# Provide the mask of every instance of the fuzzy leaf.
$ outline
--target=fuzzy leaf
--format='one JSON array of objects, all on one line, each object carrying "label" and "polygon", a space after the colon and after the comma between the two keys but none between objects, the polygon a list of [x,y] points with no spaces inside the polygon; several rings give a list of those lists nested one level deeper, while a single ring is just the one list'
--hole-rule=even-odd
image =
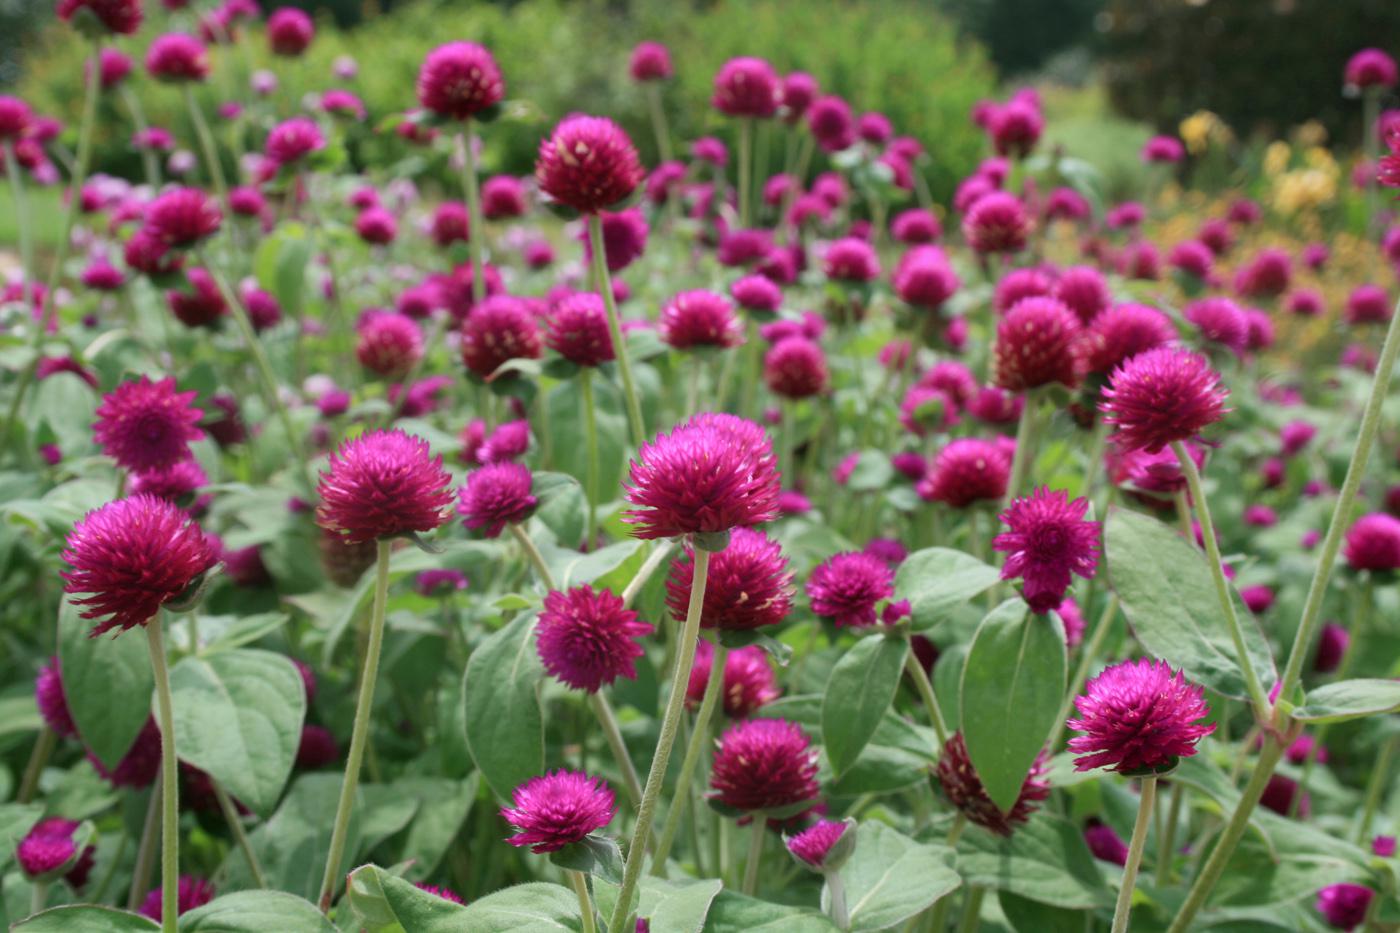
[{"label": "fuzzy leaf", "polygon": [[822,741],[833,771],[838,776],[843,775],[860,755],[894,698],[909,649],[908,639],[899,636],[877,633],[865,637],[843,655],[831,672],[822,705]]},{"label": "fuzzy leaf", "polygon": [[532,639],[536,615],[524,613],[480,644],[473,652],[467,664],[463,680],[464,726],[467,746],[485,781],[500,798],[509,799],[513,788],[544,771],[544,728],[538,689],[544,673]]}]

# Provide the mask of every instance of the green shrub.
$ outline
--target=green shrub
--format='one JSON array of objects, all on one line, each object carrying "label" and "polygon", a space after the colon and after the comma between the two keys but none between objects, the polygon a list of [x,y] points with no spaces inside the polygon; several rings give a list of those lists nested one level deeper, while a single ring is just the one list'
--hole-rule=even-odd
[{"label": "green shrub", "polygon": [[[627,56],[634,43],[656,37],[671,46],[679,77],[664,89],[674,137],[685,141],[707,133],[730,134],[734,126],[709,108],[712,76],[723,61],[740,53],[767,57],[781,70],[810,70],[827,90],[848,97],[855,107],[885,111],[899,131],[919,138],[931,153],[927,176],[935,194],[946,195],[980,155],[984,144],[966,116],[972,102],[993,93],[993,74],[980,47],[957,38],[952,27],[917,0],[886,0],[857,4],[833,0],[762,0],[706,4],[698,10],[683,3],[640,0],[626,8],[600,3],[529,0],[512,6],[412,3],[343,33],[326,23],[304,62],[272,62],[257,35],[246,50],[215,49],[216,74],[199,95],[207,107],[245,93],[251,68],[272,67],[282,80],[276,103],[285,117],[308,89],[332,86],[329,66],[338,55],[352,55],[360,65],[360,76],[348,86],[364,98],[374,122],[415,105],[414,82],[422,58],[433,45],[453,39],[471,39],[491,48],[505,73],[512,113],[486,131],[488,170],[529,173],[539,139],[559,117],[573,110],[609,114],[625,125],[652,164],[656,153],[644,98],[626,77]],[[76,124],[81,103],[83,43],[68,29],[55,25],[27,58],[20,93],[41,109]],[[139,168],[127,144],[131,123],[118,99],[104,102],[103,130],[97,141],[100,167],[136,176]],[[150,120],[192,143],[179,93],[134,75],[135,86]],[[138,58],[159,25],[151,25],[124,49]],[[396,140],[373,140],[361,133],[350,148],[390,146],[403,153]],[[772,168],[778,168],[782,147],[774,145]]]}]

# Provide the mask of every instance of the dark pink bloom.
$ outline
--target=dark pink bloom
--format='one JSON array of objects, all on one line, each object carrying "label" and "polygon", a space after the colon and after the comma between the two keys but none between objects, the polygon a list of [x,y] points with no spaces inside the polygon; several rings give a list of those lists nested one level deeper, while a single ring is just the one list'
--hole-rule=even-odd
[{"label": "dark pink bloom", "polygon": [[1184,310],[1183,316],[1196,327],[1204,341],[1211,344],[1219,344],[1237,354],[1242,354],[1248,345],[1249,331],[1248,320],[1243,310],[1228,298],[1215,297],[1189,303]]},{"label": "dark pink bloom", "polygon": [[1349,294],[1345,307],[1346,322],[1353,324],[1383,324],[1388,323],[1393,312],[1392,303],[1384,288],[1373,284],[1363,284],[1358,286]]},{"label": "dark pink bloom", "polygon": [[465,902],[463,898],[455,892],[447,888],[442,887],[422,882],[418,882],[414,885],[419,889],[454,904],[464,904]]},{"label": "dark pink bloom", "polygon": [[798,399],[821,394],[827,390],[829,376],[825,355],[818,344],[804,337],[794,336],[780,340],[765,353],[764,360],[764,380],[769,389],[776,394],[787,398]]},{"label": "dark pink bloom", "polygon": [[30,125],[34,117],[32,110],[23,100],[12,96],[0,96],[0,141],[16,140],[23,136]]},{"label": "dark pink bloom", "polygon": [[[640,209],[633,208],[619,212],[604,212],[599,215],[601,224],[605,258],[609,272],[620,272],[641,257],[646,247],[649,229],[646,219]],[[584,247],[585,262],[592,262],[592,246],[591,239],[586,230],[579,235]]]},{"label": "dark pink bloom", "polygon": [[469,474],[460,495],[458,510],[469,529],[480,530],[488,538],[498,537],[508,523],[521,523],[533,514],[539,500],[532,494],[533,477],[528,467],[514,462],[504,462],[485,466]]},{"label": "dark pink bloom", "polygon": [[748,719],[733,725],[722,734],[714,758],[709,796],[725,806],[737,810],[759,812],[783,809],[815,799],[819,796],[817,754],[805,732],[796,723],[775,719]]},{"label": "dark pink bloom", "polygon": [[964,508],[978,501],[998,501],[1004,496],[1009,478],[1009,463],[1005,455],[996,444],[974,438],[961,438],[951,442],[940,451],[927,474],[918,484],[917,490],[921,498],[945,504],[955,508]]},{"label": "dark pink bloom", "polygon": [[1334,622],[1328,622],[1323,625],[1319,635],[1319,640],[1313,663],[1313,670],[1319,673],[1331,673],[1338,669],[1349,647],[1350,636],[1346,628]]},{"label": "dark pink bloom", "polygon": [[58,658],[54,656],[41,667],[35,682],[35,698],[38,709],[47,726],[61,738],[73,738],[78,736],[77,728],[71,716],[60,672]]},{"label": "dark pink bloom", "polygon": [[210,69],[207,48],[197,39],[184,33],[170,33],[156,38],[148,49],[144,64],[152,77],[159,81],[176,83],[194,81],[202,81],[208,76]]},{"label": "dark pink bloom", "polygon": [[878,258],[872,246],[866,241],[852,237],[847,237],[830,244],[823,260],[823,270],[828,279],[841,282],[859,283],[872,281],[880,276],[880,266]]},{"label": "dark pink bloom", "polygon": [[1087,372],[1109,374],[1126,360],[1147,350],[1170,343],[1176,339],[1176,332],[1169,318],[1157,309],[1137,304],[1115,305],[1096,318],[1086,333],[1082,351]]},{"label": "dark pink bloom", "polygon": [[1092,211],[1089,202],[1077,191],[1071,188],[1061,187],[1051,191],[1045,202],[1044,213],[1047,220],[1058,220],[1074,221],[1088,218]]},{"label": "dark pink bloom", "polygon": [[719,244],[716,257],[722,265],[731,267],[750,266],[768,257],[773,250],[772,236],[769,231],[761,229],[736,229],[725,232]]},{"label": "dark pink bloom", "polygon": [[[724,715],[734,719],[746,718],[781,695],[765,650],[757,645],[731,650],[726,657],[721,696]],[[714,647],[709,641],[701,639],[698,643],[694,662],[687,686],[687,706],[693,709],[701,702],[713,667]]]},{"label": "dark pink bloom", "polygon": [[1400,72],[1394,59],[1384,51],[1378,48],[1362,48],[1347,61],[1344,73],[1345,84],[1351,87],[1361,89],[1394,87],[1400,79]]},{"label": "dark pink bloom", "polygon": [[891,226],[891,234],[896,241],[909,245],[928,244],[937,241],[942,235],[942,227],[937,217],[929,211],[919,208],[913,208],[902,211],[894,217]]},{"label": "dark pink bloom", "polygon": [[152,784],[159,772],[161,763],[160,732],[152,716],[147,721],[129,749],[115,768],[110,770],[89,751],[87,758],[99,775],[115,787],[143,788]]},{"label": "dark pink bloom", "polygon": [[1383,858],[1389,858],[1395,855],[1396,851],[1396,838],[1392,836],[1378,835],[1372,841],[1372,851],[1374,855]]},{"label": "dark pink bloom", "polygon": [[780,79],[770,64],[762,59],[750,57],[738,57],[725,62],[715,76],[712,107],[729,116],[767,118],[776,114],[781,98]]},{"label": "dark pink bloom", "polygon": [[1054,383],[1074,387],[1079,382],[1081,361],[1079,343],[1082,330],[1078,317],[1058,300],[1046,296],[1020,300],[998,323],[994,355],[994,378],[997,385],[1011,391],[1022,391]]},{"label": "dark pink bloom", "polygon": [[364,242],[374,245],[386,245],[393,242],[397,235],[397,222],[393,214],[384,208],[374,207],[362,211],[356,218],[354,226],[356,233]]},{"label": "dark pink bloom", "polygon": [[590,833],[603,828],[612,820],[615,811],[614,794],[603,780],[583,773],[560,770],[530,779],[512,791],[514,808],[502,808],[500,816],[520,831],[506,841],[518,847],[531,846],[533,852],[544,853],[556,851],[581,840]]},{"label": "dark pink bloom", "polygon": [[1208,246],[1197,240],[1187,240],[1173,246],[1168,254],[1167,261],[1172,268],[1203,283],[1211,278],[1215,256]]},{"label": "dark pink bloom", "polygon": [[914,306],[934,310],[939,308],[960,288],[961,282],[942,250],[935,246],[917,246],[905,254],[898,263],[893,276],[893,288],[902,301]]},{"label": "dark pink bloom", "polygon": [[741,345],[745,338],[742,324],[735,314],[732,304],[721,295],[704,289],[679,293],[662,308],[658,329],[662,341],[676,350],[691,350],[706,347],[729,348]]},{"label": "dark pink bloom", "polygon": [[482,444],[478,452],[478,459],[484,464],[515,460],[524,456],[528,449],[530,436],[530,426],[528,421],[523,419],[500,424]]},{"label": "dark pink bloom", "polygon": [[899,421],[904,428],[919,437],[946,432],[959,423],[958,406],[946,393],[939,389],[916,383],[909,388],[901,402],[899,410]]},{"label": "dark pink bloom", "polygon": [[191,267],[186,270],[187,287],[172,289],[165,294],[172,313],[185,327],[214,327],[228,311],[227,303],[211,274],[203,267]]},{"label": "dark pink bloom", "polygon": [[978,199],[967,211],[962,222],[963,236],[969,247],[979,254],[1014,253],[1024,249],[1033,226],[1033,221],[1022,202],[1014,195],[994,190]]},{"label": "dark pink bloom", "polygon": [[314,25],[309,15],[302,10],[294,7],[283,7],[271,12],[266,24],[266,31],[270,50],[276,55],[291,57],[300,56],[309,46],[314,37]]},{"label": "dark pink bloom", "polygon": [[1315,907],[1331,927],[1344,930],[1352,930],[1364,922],[1375,893],[1370,887],[1352,883],[1338,883],[1322,888],[1317,894]]},{"label": "dark pink bloom", "polygon": [[1175,164],[1182,161],[1185,157],[1185,148],[1177,138],[1169,136],[1155,136],[1148,140],[1144,145],[1140,153],[1142,161],[1149,163]]},{"label": "dark pink bloom", "polygon": [[[71,23],[76,15],[92,16],[103,30],[114,35],[130,35],[137,32],[144,16],[140,0],[59,0],[56,10],[59,19]],[[81,19],[75,27],[84,32],[92,28]]]},{"label": "dark pink bloom", "polygon": [[640,82],[665,80],[673,76],[674,70],[668,48],[659,42],[643,41],[633,48],[629,62],[629,73],[633,80]]},{"label": "dark pink bloom", "polygon": [[500,71],[490,52],[482,46],[469,42],[457,41],[439,46],[427,55],[418,75],[416,87],[419,101],[424,108],[442,117],[465,120],[499,103],[504,95],[504,82]]},{"label": "dark pink bloom", "polygon": [[1274,591],[1266,585],[1256,585],[1241,588],[1239,592],[1242,600],[1252,613],[1261,614],[1267,611],[1272,605],[1274,601]]},{"label": "dark pink bloom", "polygon": [[1356,520],[1346,534],[1343,553],[1352,570],[1389,571],[1400,569],[1400,520],[1385,513],[1370,513]]},{"label": "dark pink bloom", "polygon": [[430,226],[430,236],[439,247],[446,247],[455,242],[468,242],[470,233],[468,210],[462,202],[446,201],[439,205],[434,212]]},{"label": "dark pink bloom", "polygon": [[[204,879],[189,875],[180,875],[178,884],[177,914],[181,915],[210,902],[214,897],[214,889],[212,883]],[[153,920],[161,921],[163,913],[162,889],[158,887],[148,893],[138,913]]]},{"label": "dark pink bloom", "polygon": [[639,638],[654,632],[651,625],[641,621],[636,611],[625,608],[620,598],[607,589],[594,590],[586,584],[566,592],[552,591],[546,595],[536,628],[536,647],[545,670],[569,687],[593,693],[620,678],[636,679],[635,661],[645,653]]},{"label": "dark pink bloom", "polygon": [[722,141],[714,137],[701,137],[692,143],[690,151],[692,159],[698,162],[703,162],[722,170],[727,164],[728,158],[728,150]]},{"label": "dark pink bloom", "polygon": [[1106,310],[1112,302],[1112,294],[1104,277],[1098,270],[1087,266],[1069,267],[1062,271],[1052,290],[1052,295],[1077,315],[1084,326],[1090,326],[1100,314]]},{"label": "dark pink bloom", "polygon": [[1080,717],[1068,721],[1068,727],[1086,734],[1069,739],[1068,748],[1078,755],[1074,765],[1078,772],[1104,767],[1129,775],[1148,773],[1174,764],[1176,758],[1194,756],[1197,742],[1215,730],[1215,725],[1197,723],[1209,714],[1201,686],[1188,683],[1181,672],[1173,672],[1165,661],[1145,658],[1110,666],[1086,684],[1085,692],[1074,700]]},{"label": "dark pink bloom", "polygon": [[791,124],[803,117],[820,92],[819,84],[812,75],[801,71],[790,73],[784,77],[781,90],[781,103],[784,119]]},{"label": "dark pink bloom", "polygon": [[762,275],[749,275],[737,279],[730,287],[730,293],[736,303],[748,311],[769,314],[775,313],[780,309],[783,298],[781,287]]},{"label": "dark pink bloom", "polygon": [[296,164],[314,152],[324,149],[326,144],[325,138],[316,123],[307,117],[294,117],[278,124],[269,133],[264,146],[264,153],[269,160],[277,166]]},{"label": "dark pink bloom", "polygon": [[1016,801],[1008,812],[1002,812],[986,793],[984,786],[970,760],[962,733],[958,731],[951,736],[944,745],[936,767],[937,779],[950,803],[971,822],[1001,836],[1010,836],[1017,825],[1025,823],[1049,795],[1050,787],[1045,775],[1048,765],[1044,751],[1038,755],[1024,781]]},{"label": "dark pink bloom", "polygon": [[333,88],[324,92],[321,97],[321,109],[326,113],[334,116],[364,120],[367,115],[367,111],[364,103],[356,94],[344,89]]},{"label": "dark pink bloom", "polygon": [[996,109],[993,114],[988,129],[997,153],[1004,156],[1023,158],[1029,154],[1039,140],[1044,128],[1044,119],[1038,108],[1026,102],[1014,100]]},{"label": "dark pink bloom", "polygon": [[790,837],[786,841],[787,847],[793,856],[813,869],[820,870],[839,867],[825,865],[828,855],[850,826],[847,822],[820,820],[809,827]]},{"label": "dark pink bloom", "polygon": [[1228,410],[1224,404],[1229,393],[1219,383],[1219,378],[1204,358],[1187,350],[1163,347],[1141,353],[1127,360],[1110,377],[1109,384],[1102,392],[1104,400],[1100,405],[1106,423],[1115,428],[1114,440],[1124,452],[1142,449],[1153,454],[1172,442],[1193,439],[1208,426],[1220,420]]},{"label": "dark pink bloom", "polygon": [[85,515],[67,536],[63,559],[74,569],[60,573],[65,582],[65,593],[86,595],[72,601],[83,608],[81,614],[86,619],[100,620],[91,633],[95,636],[117,627],[124,631],[154,619],[162,605],[184,594],[217,561],[212,546],[185,512],[165,500],[140,494],[109,503]]},{"label": "dark pink bloom", "polygon": [[[791,612],[793,592],[792,576],[779,544],[760,531],[747,528],[736,528],[731,533],[729,546],[711,556],[701,617],[701,627],[736,631],[749,630],[781,622]],[[673,561],[666,585],[666,604],[673,618],[679,621],[685,619],[693,577],[693,549],[687,547],[684,555]]]},{"label": "dark pink bloom", "polygon": [[805,587],[814,615],[831,619],[837,627],[874,625],[877,620],[875,608],[878,603],[894,596],[893,572],[883,560],[863,552],[844,552],[835,555],[813,569]]},{"label": "dark pink bloom", "polygon": [[1120,836],[1108,825],[1096,822],[1084,828],[1084,839],[1091,852],[1096,858],[1122,866],[1126,865],[1129,853],[1128,846]]},{"label": "dark pink bloom", "polygon": [[323,727],[312,723],[305,723],[303,728],[295,760],[295,768],[307,770],[314,770],[338,761],[340,754],[339,746],[331,732]]},{"label": "dark pink bloom", "polygon": [[1003,315],[1025,298],[1050,296],[1054,290],[1055,280],[1048,272],[1040,268],[1030,267],[1010,271],[998,281],[993,294],[993,307],[998,313]]},{"label": "dark pink bloom", "polygon": [[540,189],[559,203],[586,214],[596,213],[626,198],[646,176],[630,137],[615,123],[607,118],[575,115],[563,119],[540,145],[535,173]]},{"label": "dark pink bloom", "polygon": [[411,318],[396,313],[374,312],[367,314],[358,327],[356,355],[361,365],[375,374],[392,379],[400,379],[407,375],[422,357],[424,351],[422,330]]},{"label": "dark pink bloom", "polygon": [[1029,497],[1015,499],[999,518],[1010,528],[992,541],[994,549],[1009,553],[1001,574],[1002,579],[1022,578],[1024,598],[1034,612],[1045,613],[1060,606],[1075,574],[1087,580],[1095,576],[1100,528],[1099,523],[1083,519],[1090,505],[1087,499],[1070,500],[1067,493],[1039,486]]},{"label": "dark pink bloom", "polygon": [[828,153],[838,152],[852,146],[856,139],[854,118],[851,109],[844,99],[833,95],[817,98],[807,109],[806,117],[808,128],[821,149]]},{"label": "dark pink bloom", "polygon": [[153,383],[143,375],[137,381],[124,383],[105,396],[96,410],[97,419],[94,425],[94,441],[122,467],[134,471],[160,469],[190,457],[189,442],[202,439],[205,433],[196,426],[204,413],[191,405],[198,392],[177,392],[174,377]]},{"label": "dark pink bloom", "polygon": [[20,841],[15,852],[16,860],[24,874],[32,880],[47,880],[75,859],[78,854],[73,836],[80,822],[56,818],[47,818],[34,825]]},{"label": "dark pink bloom", "polygon": [[461,353],[467,369],[482,379],[489,379],[501,365],[512,359],[521,358],[537,359],[543,354],[543,339],[539,324],[528,305],[519,298],[503,295],[489,296],[473,309],[462,326]]},{"label": "dark pink bloom", "polygon": [[443,468],[441,456],[431,457],[427,441],[399,430],[375,430],[342,443],[331,456],[328,470],[321,474],[318,491],[322,502],[316,511],[317,523],[328,531],[342,535],[349,544],[435,530],[449,518],[451,501],[450,477]]},{"label": "dark pink bloom", "polygon": [[207,485],[208,481],[207,475],[197,461],[191,459],[179,462],[159,469],[133,473],[129,486],[129,493],[146,493],[185,507],[189,506],[194,495],[200,487]]},{"label": "dark pink bloom", "polygon": [[555,305],[548,322],[545,343],[567,360],[580,366],[593,367],[616,358],[607,323],[605,306],[600,296],[595,293],[575,293],[561,300]]}]

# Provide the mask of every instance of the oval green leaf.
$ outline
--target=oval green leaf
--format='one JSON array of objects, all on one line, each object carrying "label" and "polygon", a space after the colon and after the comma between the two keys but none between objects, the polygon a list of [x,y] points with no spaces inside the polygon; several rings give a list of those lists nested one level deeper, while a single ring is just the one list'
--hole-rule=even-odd
[{"label": "oval green leaf", "polygon": [[521,615],[481,643],[473,652],[467,664],[463,680],[464,726],[467,747],[484,779],[497,795],[506,800],[516,786],[544,771],[544,729],[538,689],[544,673],[533,644],[532,634],[536,618],[533,613]]},{"label": "oval green leaf", "polygon": [[11,926],[9,930],[21,933],[148,933],[161,930],[159,924],[145,917],[112,908],[95,905],[69,905],[45,910]]},{"label": "oval green leaf", "polygon": [[908,639],[890,634],[876,633],[864,638],[842,656],[831,672],[822,703],[822,739],[833,773],[839,777],[854,763],[871,738],[894,698],[909,649]]},{"label": "oval green leaf", "polygon": [[64,682],[83,687],[65,691],[69,709],[83,742],[103,764],[110,768],[115,767],[130,748],[151,715],[151,701],[154,684],[145,636],[140,632],[124,633],[120,636],[89,637],[93,623],[80,617],[76,606],[65,596],[60,607],[58,626],[58,656]]},{"label": "oval green leaf", "polygon": [[1304,703],[1292,713],[1294,719],[1307,722],[1335,722],[1389,713],[1400,712],[1400,681],[1380,679],[1351,679],[1321,686],[1307,693]]},{"label": "oval green leaf", "polygon": [[896,598],[910,601],[914,630],[928,630],[947,617],[949,612],[995,585],[1000,577],[997,569],[962,551],[947,548],[936,547],[915,551],[900,566],[895,580]]},{"label": "oval green leaf", "polygon": [[310,902],[294,895],[278,891],[257,890],[238,892],[220,897],[201,907],[183,914],[179,918],[179,933],[264,933],[275,930],[279,933],[334,933],[336,927]]},{"label": "oval green leaf", "polygon": [[[960,876],[950,866],[953,856],[952,849],[916,842],[882,823],[869,821],[858,825],[854,850],[840,872],[846,895],[852,931],[871,931],[892,928],[926,909],[961,885]],[[823,891],[824,904],[830,895]]]}]

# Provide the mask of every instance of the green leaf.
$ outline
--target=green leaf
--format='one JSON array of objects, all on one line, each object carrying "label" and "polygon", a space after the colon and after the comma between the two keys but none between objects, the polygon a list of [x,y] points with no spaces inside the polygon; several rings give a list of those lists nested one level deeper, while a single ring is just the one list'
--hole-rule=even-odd
[{"label": "green leaf", "polygon": [[[929,768],[936,760],[936,740],[931,729],[911,724],[891,710],[881,719],[860,758],[842,777],[826,788],[831,796],[854,796],[867,793],[880,794],[902,789],[927,781]],[[781,698],[757,711],[760,717],[785,719],[801,726],[811,735],[819,735],[821,725],[821,699],[813,694]]]},{"label": "green leaf", "polygon": [[822,741],[833,771],[838,776],[843,775],[857,759],[890,706],[899,684],[909,647],[908,639],[897,635],[877,633],[864,638],[842,656],[831,672],[822,703]]},{"label": "green leaf", "polygon": [[238,892],[219,897],[205,905],[181,915],[179,919],[179,933],[264,933],[274,930],[278,933],[335,933],[336,927],[309,901],[281,891],[255,890]]},{"label": "green leaf", "polygon": [[173,668],[170,675],[174,709],[176,746],[181,759],[209,773],[232,795],[254,811],[264,815],[272,811],[289,777],[301,736],[306,707],[304,682],[294,665],[284,656],[263,650],[235,649],[205,657],[186,657]]},{"label": "green leaf", "polygon": [[58,653],[69,708],[83,742],[104,765],[113,769],[130,748],[151,715],[151,699],[154,686],[146,640],[141,631],[93,639],[88,636],[93,623],[79,617],[78,610],[66,596],[61,603],[59,615]]},{"label": "green leaf", "polygon": [[883,451],[867,449],[860,452],[855,466],[846,483],[847,488],[854,492],[862,492],[880,489],[890,484],[894,477],[894,469],[890,462],[889,454]]},{"label": "green leaf", "polygon": [[962,731],[970,759],[991,800],[1003,811],[1009,811],[1018,797],[1025,778],[1055,725],[1065,688],[1067,661],[1062,626],[1053,616],[1028,613],[1025,602],[1012,598],[989,613],[977,630],[963,669],[960,697]]},{"label": "green leaf", "polygon": [[560,867],[601,878],[613,884],[621,884],[623,867],[623,861],[619,845],[614,839],[591,834],[576,842],[550,854],[550,861]]},{"label": "green leaf", "polygon": [[418,811],[410,824],[399,858],[411,864],[406,874],[415,879],[423,880],[431,876],[464,823],[477,795],[480,775],[475,772],[462,782],[436,778],[402,778],[392,785],[407,796],[419,801]]},{"label": "green leaf", "polygon": [[160,930],[160,924],[140,915],[102,906],[81,904],[58,907],[43,911],[13,925],[10,929],[22,933],[147,933]]},{"label": "green leaf", "polygon": [[1083,933],[1086,925],[1086,919],[1084,913],[1039,903],[1007,891],[1000,891],[998,897],[1002,911],[1016,933]]},{"label": "green leaf", "polygon": [[587,518],[587,502],[580,482],[568,474],[547,472],[536,472],[533,478],[533,492],[540,502],[535,516],[552,531],[559,542],[566,545],[574,545],[583,540]]},{"label": "green leaf", "polygon": [[958,869],[965,883],[1009,892],[1037,902],[1064,908],[1081,910],[1113,905],[1114,893],[1105,884],[1099,865],[1089,851],[1078,827],[1058,816],[1041,812],[1019,827],[1011,837],[1003,837],[973,827],[963,834],[958,845]]},{"label": "green leaf", "polygon": [[824,915],[811,909],[780,905],[749,897],[725,888],[715,897],[707,916],[705,929],[721,933],[823,933],[839,929]]},{"label": "green leaf", "polygon": [[1294,719],[1310,722],[1336,722],[1380,714],[1400,712],[1400,681],[1379,679],[1352,679],[1321,686],[1307,693],[1303,705],[1291,713]]},{"label": "green leaf", "polygon": [[498,796],[508,800],[513,788],[544,771],[544,728],[538,689],[544,673],[532,639],[536,616],[524,613],[480,644],[473,652],[467,664],[463,680],[464,710],[463,719],[467,746],[483,777]]},{"label": "green leaf", "polygon": [[577,931],[581,929],[579,903],[574,892],[559,885],[535,882],[508,887],[464,906],[451,903],[371,865],[356,870],[351,876],[351,901],[358,913],[369,921],[378,922],[388,917],[410,933],[514,933],[518,931]]},{"label": "green leaf", "polygon": [[845,888],[852,931],[888,930],[921,912],[960,886],[961,879],[951,866],[953,851],[946,847],[920,843],[879,822],[867,821],[858,825],[854,851],[839,873]]},{"label": "green leaf", "polygon": [[260,286],[275,296],[285,312],[294,318],[301,314],[305,291],[306,270],[311,256],[312,242],[303,226],[295,223],[282,224],[271,236],[262,240],[254,259],[254,271]]},{"label": "green leaf", "polygon": [[[1188,678],[1230,698],[1247,699],[1247,690],[1225,619],[1222,614],[1205,554],[1170,527],[1146,515],[1119,508],[1111,511],[1105,526],[1105,550],[1110,581],[1136,637],[1148,653],[1184,670]],[[1239,614],[1245,644],[1255,671],[1265,685],[1276,679],[1273,657],[1252,613],[1241,610]]]},{"label": "green leaf", "polygon": [[347,889],[349,903],[367,931],[391,930],[420,931],[424,933],[467,929],[464,923],[466,908],[427,891],[375,865],[367,865],[350,872]]},{"label": "green leaf", "polygon": [[38,804],[30,804],[8,803],[0,806],[0,874],[6,869],[14,857],[16,845],[43,815],[44,807]]},{"label": "green leaf", "polygon": [[972,599],[996,584],[999,578],[999,570],[959,550],[935,547],[916,551],[900,565],[895,582],[896,598],[910,601],[914,630],[927,630],[943,620],[956,607]]},{"label": "green leaf", "polygon": [[58,438],[59,445],[69,456],[89,449],[92,444],[92,428],[99,396],[79,377],[71,373],[59,373],[39,381],[34,388],[34,415],[40,423],[47,424]]},{"label": "green leaf", "polygon": [[[706,919],[712,903],[721,890],[722,882],[717,879],[689,879],[665,880],[646,875],[641,879],[637,901],[637,916],[648,921],[652,933],[697,933],[706,928]],[[616,904],[618,886],[594,877],[594,899],[600,914],[609,918]]]}]

